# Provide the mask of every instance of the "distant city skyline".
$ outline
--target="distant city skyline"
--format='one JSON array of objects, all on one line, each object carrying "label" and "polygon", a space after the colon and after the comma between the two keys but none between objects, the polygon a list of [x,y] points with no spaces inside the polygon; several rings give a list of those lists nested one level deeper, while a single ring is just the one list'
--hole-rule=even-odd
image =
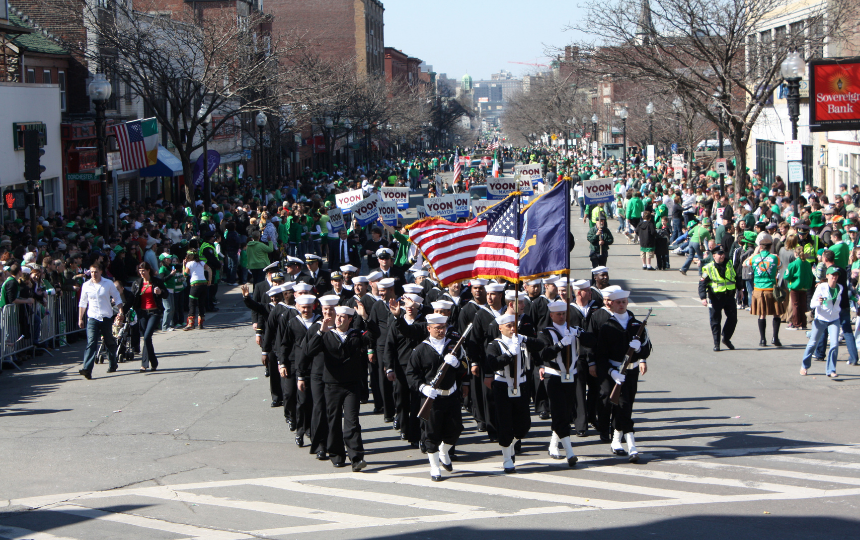
[{"label": "distant city skyline", "polygon": [[437,0],[432,3],[420,3],[413,0],[382,0],[384,6],[385,46],[396,48],[431,65],[436,73],[446,73],[449,78],[459,79],[467,73],[475,80],[485,80],[504,69],[519,77],[545,68],[508,62],[549,64],[555,56],[547,56],[546,46],[562,48],[576,39],[573,31],[564,32],[564,27],[574,22],[583,12],[574,5],[559,10],[560,2],[545,0],[532,0],[526,5],[516,0]]}]

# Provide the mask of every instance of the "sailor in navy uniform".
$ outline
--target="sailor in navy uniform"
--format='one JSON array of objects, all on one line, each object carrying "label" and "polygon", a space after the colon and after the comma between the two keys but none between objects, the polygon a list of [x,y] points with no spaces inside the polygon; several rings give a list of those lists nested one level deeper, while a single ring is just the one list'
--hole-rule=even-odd
[{"label": "sailor in navy uniform", "polygon": [[[568,302],[556,301],[548,305],[551,324],[543,329],[538,337],[541,347],[541,351],[538,360],[540,378],[545,381],[552,415],[551,427],[552,433],[549,449],[550,456],[557,459],[566,459],[570,467],[574,467],[577,461],[570,441],[572,414],[576,401],[576,379],[578,375],[578,342],[577,337],[581,332],[581,328],[569,326],[567,319],[569,309]],[[559,442],[565,450],[565,456],[560,456],[558,448]]]},{"label": "sailor in navy uniform", "polygon": [[[629,292],[622,290],[614,290],[605,297],[607,305],[601,309],[609,311],[610,317],[599,327],[595,352],[596,365],[599,376],[602,380],[603,392],[607,401],[615,384],[621,384],[621,393],[619,405],[612,405],[612,420],[613,434],[610,446],[613,454],[621,456],[628,455],[630,462],[638,462],[638,450],[636,450],[632,413],[639,375],[647,372],[646,360],[651,353],[652,347],[646,330],[641,341],[636,337],[641,324],[627,308]],[[619,372],[628,348],[632,348],[634,352],[630,363],[624,373]],[[621,439],[625,437],[628,448],[625,453]]]},{"label": "sailor in navy uniform", "polygon": [[[468,373],[464,356],[462,350],[454,354],[453,349],[459,337],[448,324],[448,316],[440,314],[431,314],[426,317],[429,337],[417,345],[413,351],[406,367],[406,378],[411,389],[426,398],[434,399],[429,419],[420,421],[421,429],[421,440],[426,450],[430,464],[431,480],[438,481],[442,479],[440,466],[450,473],[453,469],[452,462],[448,452],[456,443],[463,429],[461,402],[458,391],[460,386],[467,378]],[[442,369],[444,363],[449,366],[443,378],[433,388],[433,380]]]}]

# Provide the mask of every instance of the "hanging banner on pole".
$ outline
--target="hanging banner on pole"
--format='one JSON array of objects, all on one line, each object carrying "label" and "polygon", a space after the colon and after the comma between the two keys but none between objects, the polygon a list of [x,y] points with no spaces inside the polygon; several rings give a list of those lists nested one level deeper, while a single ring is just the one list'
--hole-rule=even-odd
[{"label": "hanging banner on pole", "polygon": [[333,232],[336,233],[345,227],[342,210],[336,208],[328,211],[327,214],[329,218],[329,224]]},{"label": "hanging banner on pole", "polygon": [[403,187],[382,187],[381,192],[382,200],[396,203],[397,209],[405,209],[409,207],[409,188]]},{"label": "hanging banner on pole", "polygon": [[378,210],[379,197],[376,193],[352,206],[352,211],[354,216],[362,227],[376,221],[379,215]]}]

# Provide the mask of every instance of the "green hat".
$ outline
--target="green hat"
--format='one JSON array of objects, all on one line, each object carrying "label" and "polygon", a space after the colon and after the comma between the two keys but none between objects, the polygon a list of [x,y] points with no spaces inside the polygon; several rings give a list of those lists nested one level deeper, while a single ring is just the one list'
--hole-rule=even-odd
[{"label": "green hat", "polygon": [[693,219],[688,222],[687,227],[689,228],[693,227],[697,225],[697,221],[694,219]]},{"label": "green hat", "polygon": [[124,247],[122,245],[118,245],[113,248],[113,252],[117,254],[121,252],[122,252],[126,251]]},{"label": "green hat", "polygon": [[14,223],[18,224],[22,224],[23,223],[22,219],[18,218],[17,217],[14,221]]},{"label": "green hat", "polygon": [[159,255],[159,260],[162,260],[173,257],[172,256],[172,255],[168,253],[161,253],[163,254]]},{"label": "green hat", "polygon": [[743,241],[750,244],[755,244],[757,236],[757,235],[758,234],[753,231],[745,231]]},{"label": "green hat", "polygon": [[826,249],[827,248],[822,248],[817,251],[817,256],[821,256],[824,252]]},{"label": "green hat", "polygon": [[833,266],[829,268],[828,269],[826,272],[827,275],[836,274],[838,274],[839,270],[839,268],[835,266]]},{"label": "green hat", "polygon": [[702,220],[702,225],[709,225],[710,223],[710,218],[706,217],[705,216]]},{"label": "green hat", "polygon": [[822,212],[818,211],[812,212],[809,216],[810,224],[809,224],[811,228],[821,227],[824,225],[823,216]]},{"label": "green hat", "polygon": [[66,226],[68,228],[72,228],[77,224],[73,221],[69,222],[68,222]]}]

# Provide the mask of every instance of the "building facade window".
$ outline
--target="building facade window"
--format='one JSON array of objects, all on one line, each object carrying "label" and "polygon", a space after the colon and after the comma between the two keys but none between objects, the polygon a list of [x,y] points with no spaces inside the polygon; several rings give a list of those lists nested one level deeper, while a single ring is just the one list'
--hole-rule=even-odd
[{"label": "building facade window", "polygon": [[58,71],[58,84],[60,88],[60,97],[61,111],[65,113],[67,106],[66,85],[66,81],[65,72],[61,70],[62,71]]},{"label": "building facade window", "polygon": [[26,71],[26,83],[35,84],[36,80],[35,79],[35,69],[29,67]]},{"label": "building facade window", "polygon": [[47,70],[43,70],[42,79],[42,84],[52,84],[52,75],[51,71],[46,69]]},{"label": "building facade window", "polygon": [[764,186],[770,186],[774,182],[776,167],[776,141],[756,140],[756,169],[761,176]]}]

